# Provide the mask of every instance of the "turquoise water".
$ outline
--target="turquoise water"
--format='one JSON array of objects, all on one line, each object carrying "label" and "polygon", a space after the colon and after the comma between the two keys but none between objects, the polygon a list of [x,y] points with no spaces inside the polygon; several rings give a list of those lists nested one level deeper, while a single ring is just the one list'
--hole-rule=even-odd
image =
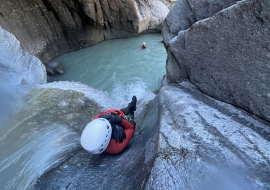
[{"label": "turquoise water", "polygon": [[[80,82],[99,90],[107,92],[115,101],[129,101],[133,94],[134,95],[141,96],[148,91],[154,91],[161,87],[161,81],[165,73],[166,55],[166,51],[162,43],[160,43],[162,36],[161,34],[146,34],[136,37],[111,40],[102,42],[94,46],[87,48],[67,53],[56,58],[54,60],[62,63],[65,68],[65,74],[57,76],[49,77],[49,80],[73,81]],[[141,48],[144,41],[147,47],[145,50]]]}]

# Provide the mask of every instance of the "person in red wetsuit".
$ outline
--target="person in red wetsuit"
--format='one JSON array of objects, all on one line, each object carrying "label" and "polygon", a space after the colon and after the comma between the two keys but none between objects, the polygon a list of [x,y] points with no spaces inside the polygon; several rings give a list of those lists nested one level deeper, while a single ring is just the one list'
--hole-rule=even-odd
[{"label": "person in red wetsuit", "polygon": [[120,110],[112,109],[101,113],[96,116],[94,120],[87,125],[84,130],[81,137],[81,144],[84,149],[91,153],[96,154],[104,153],[107,154],[117,154],[123,151],[133,137],[135,130],[136,123],[134,121],[134,111],[136,111],[136,104],[137,100],[136,96],[133,96],[132,100],[126,108]]},{"label": "person in red wetsuit", "polygon": [[142,49],[145,49],[146,47],[146,43],[144,41],[143,44]]}]

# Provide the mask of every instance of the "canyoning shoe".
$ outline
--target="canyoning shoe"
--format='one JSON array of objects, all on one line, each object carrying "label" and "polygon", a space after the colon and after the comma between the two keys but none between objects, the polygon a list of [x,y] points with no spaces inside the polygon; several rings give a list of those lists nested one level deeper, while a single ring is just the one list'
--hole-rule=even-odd
[{"label": "canyoning shoe", "polygon": [[134,96],[133,95],[132,100],[128,105],[129,111],[132,112],[136,111],[136,108],[137,98],[138,97]]}]

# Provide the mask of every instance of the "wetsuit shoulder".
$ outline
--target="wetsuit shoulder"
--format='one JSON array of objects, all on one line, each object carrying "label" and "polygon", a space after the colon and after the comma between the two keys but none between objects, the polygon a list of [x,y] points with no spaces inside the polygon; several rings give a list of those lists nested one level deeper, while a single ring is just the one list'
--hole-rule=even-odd
[{"label": "wetsuit shoulder", "polygon": [[117,154],[123,151],[128,144],[132,138],[134,134],[135,130],[133,124],[128,121],[124,119],[123,119],[121,123],[121,125],[124,129],[126,134],[126,139],[121,143],[115,141],[115,139],[111,139],[109,144],[105,151],[107,153],[113,154]]}]

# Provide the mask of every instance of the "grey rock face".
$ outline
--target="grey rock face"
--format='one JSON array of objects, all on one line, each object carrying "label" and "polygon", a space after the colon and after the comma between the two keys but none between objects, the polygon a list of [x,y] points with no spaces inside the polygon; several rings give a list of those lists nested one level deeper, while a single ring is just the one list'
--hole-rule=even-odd
[{"label": "grey rock face", "polygon": [[24,50],[41,59],[42,62],[47,62],[53,57],[73,49],[77,49],[98,43],[104,39],[103,33],[102,18],[98,17],[98,16],[102,14],[101,8],[96,5],[96,10],[94,16],[97,16],[98,19],[93,18],[93,15],[88,16],[87,13],[82,9],[94,9],[95,1],[85,1],[83,2],[74,0],[70,1],[65,0],[63,1],[41,0],[29,1],[13,0],[11,1],[2,1],[0,8],[1,15],[0,18],[0,26],[15,35],[21,43]]},{"label": "grey rock face", "polygon": [[44,65],[43,65],[39,59],[22,50],[20,43],[14,36],[0,27],[0,66],[0,74],[1,76],[0,83],[15,85],[33,85],[42,84],[47,82],[47,77]]},{"label": "grey rock face", "polygon": [[177,0],[160,0],[163,4],[164,2],[164,6],[165,4],[170,11],[172,8],[175,4]]},{"label": "grey rock face", "polygon": [[161,31],[163,22],[169,12],[169,10],[161,1],[157,0],[152,0],[142,1],[139,0],[135,1],[135,4],[139,20],[138,27],[139,25],[138,31],[139,33],[146,32],[157,32]]},{"label": "grey rock face", "polygon": [[218,189],[225,190],[232,189],[255,190],[266,190],[270,189],[270,131],[269,124],[262,120],[255,119],[247,113],[227,104],[221,102],[202,94],[195,86],[188,82],[183,82],[179,85],[163,87],[160,91],[159,95],[159,118],[160,128],[157,155],[147,184],[145,189],[167,189],[214,190]]},{"label": "grey rock face", "polygon": [[184,31],[180,31],[177,36],[170,40],[168,44],[167,77],[168,81],[174,82],[182,78],[187,78],[201,90],[206,93],[218,99],[240,107],[265,119],[270,120],[270,81],[268,76],[270,73],[268,62],[270,61],[268,48],[269,40],[270,20],[268,15],[270,14],[269,1],[263,0],[253,1],[255,0],[248,0],[240,2],[236,5],[225,10],[208,19],[195,23],[188,29]]},{"label": "grey rock face", "polygon": [[154,99],[150,104],[146,105],[138,116],[139,120],[135,119],[137,123],[136,132],[129,145],[121,154],[115,155],[92,155],[83,150],[82,150],[77,154],[73,156],[58,167],[50,171],[38,179],[35,185],[30,189],[63,189],[65,188],[72,189],[125,189],[129,190],[138,189],[144,189],[152,167],[156,153],[157,148],[158,134],[158,99]]},{"label": "grey rock face", "polygon": [[45,65],[47,74],[50,75],[64,74],[65,70],[62,64],[58,62],[54,61],[50,61],[44,64]]},{"label": "grey rock face", "polygon": [[29,1],[13,0],[11,1],[2,1],[0,7],[0,26],[15,35],[21,43],[24,50],[39,58],[44,63],[56,56],[64,53],[73,50],[93,45],[106,39],[126,37],[134,36],[140,33],[150,31],[161,31],[161,24],[169,11],[164,4],[157,0],[149,0],[145,1],[137,0],[86,0],[82,1],[78,0],[39,0]]},{"label": "grey rock face", "polygon": [[188,29],[191,26],[196,22],[206,18],[208,18],[212,16],[218,12],[234,4],[240,0],[177,0],[176,4],[167,16],[165,20],[165,23],[163,28],[163,32],[164,40],[165,44],[169,43],[170,40],[177,35],[179,31]]}]

